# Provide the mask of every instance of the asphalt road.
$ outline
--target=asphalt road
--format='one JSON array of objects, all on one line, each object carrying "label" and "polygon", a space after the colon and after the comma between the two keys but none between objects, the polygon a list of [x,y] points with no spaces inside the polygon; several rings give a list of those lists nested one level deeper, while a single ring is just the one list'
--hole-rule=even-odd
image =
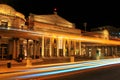
[{"label": "asphalt road", "polygon": [[49,77],[50,78],[46,80],[120,80],[120,64],[114,64],[116,65],[111,65],[103,67],[91,69],[77,71],[69,73],[67,73],[56,75]]},{"label": "asphalt road", "polygon": [[[0,76],[0,80],[17,80],[15,79],[20,80],[120,80],[120,75],[119,77],[120,69],[120,58],[115,58],[117,59],[113,58],[115,59],[105,59],[97,60],[83,61],[71,63],[64,63],[56,64],[52,64],[48,66],[49,65],[43,65],[44,67],[40,66],[42,67],[33,67],[29,69],[21,70],[15,72],[5,73],[1,73]],[[46,66],[48,67],[45,67]]]}]

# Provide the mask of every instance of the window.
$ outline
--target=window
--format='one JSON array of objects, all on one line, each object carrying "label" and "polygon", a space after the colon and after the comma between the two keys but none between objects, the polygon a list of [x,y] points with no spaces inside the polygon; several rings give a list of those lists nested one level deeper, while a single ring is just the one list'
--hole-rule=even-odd
[{"label": "window", "polygon": [[2,20],[1,25],[2,27],[6,27],[7,29],[8,23],[9,22],[3,22]]}]

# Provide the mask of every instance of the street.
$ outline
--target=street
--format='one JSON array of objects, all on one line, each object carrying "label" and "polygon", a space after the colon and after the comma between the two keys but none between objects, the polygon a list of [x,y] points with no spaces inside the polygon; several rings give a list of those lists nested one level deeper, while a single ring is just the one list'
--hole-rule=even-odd
[{"label": "street", "polygon": [[[105,77],[106,79],[108,76],[115,75],[116,77],[115,73],[117,73],[117,77],[119,72],[119,66],[114,68],[115,67],[111,68],[113,69],[106,67],[114,64],[115,65],[120,63],[120,58],[115,58],[113,59],[107,59],[95,60],[83,61],[77,62],[65,63],[53,64],[41,67],[27,69],[6,73],[1,73],[0,79],[3,80],[29,80],[33,79],[38,80],[45,79],[50,80],[48,79],[54,80],[51,78],[56,78],[56,80],[60,79],[61,80],[74,80],[72,79],[76,78],[76,80],[83,79],[83,80],[87,80],[91,78],[91,80],[99,80],[97,79],[93,79],[96,78],[98,75],[98,77],[103,78]],[[103,69],[100,67],[104,67]],[[118,72],[114,72],[114,71],[118,71]],[[106,80],[105,78],[104,80]]]},{"label": "street", "polygon": [[82,71],[78,71],[70,73],[68,73],[66,74],[68,75],[64,74],[59,75],[59,78],[57,75],[55,76],[50,77],[52,78],[48,77],[50,78],[46,80],[120,80],[120,64],[116,64],[116,65],[107,66],[99,68],[91,69]]}]

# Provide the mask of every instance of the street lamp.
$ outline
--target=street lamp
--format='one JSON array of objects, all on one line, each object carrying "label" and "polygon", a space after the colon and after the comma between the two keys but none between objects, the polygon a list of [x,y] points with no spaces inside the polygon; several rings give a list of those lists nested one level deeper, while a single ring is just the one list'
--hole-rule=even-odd
[{"label": "street lamp", "polygon": [[85,31],[86,33],[87,22],[84,22],[83,25],[85,27]]}]

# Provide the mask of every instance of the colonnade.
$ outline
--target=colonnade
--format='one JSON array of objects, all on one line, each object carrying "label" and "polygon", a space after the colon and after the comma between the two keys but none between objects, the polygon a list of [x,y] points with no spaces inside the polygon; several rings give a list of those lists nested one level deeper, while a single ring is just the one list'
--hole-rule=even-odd
[{"label": "colonnade", "polygon": [[[48,57],[69,57],[73,55],[84,56],[90,57],[94,55],[95,54],[97,49],[99,48],[101,51],[102,55],[106,56],[117,55],[117,46],[107,46],[99,44],[99,46],[91,45],[90,47],[89,43],[84,45],[84,43],[80,43],[82,42],[77,40],[72,40],[68,38],[58,37],[50,37],[42,36],[36,40],[20,38],[5,38],[7,39],[1,38],[0,41],[0,50],[1,48],[0,54],[0,58],[5,58],[4,56],[8,57],[6,56],[8,55],[12,55],[13,60],[14,59],[18,58],[20,54],[22,54],[26,57],[23,59],[27,59],[25,58],[30,57],[34,59]],[[3,44],[8,46],[6,46],[2,48],[2,46]]]},{"label": "colonnade", "polygon": [[[24,52],[28,52],[27,53],[27,57],[28,55],[33,57],[33,58],[48,57],[68,57],[72,55],[80,55],[81,51],[81,42],[79,41],[71,40],[59,37],[58,38],[50,37],[41,36],[39,39],[40,40],[27,40],[26,43],[22,44],[24,45],[23,51],[24,49]],[[24,47],[26,46],[27,48]],[[26,54],[26,53],[22,53],[25,54]]]},{"label": "colonnade", "polygon": [[[49,37],[41,36],[39,39],[35,40],[30,39],[18,38],[9,38],[5,41],[8,41],[4,44],[8,44],[7,49],[8,49],[8,53],[6,54],[11,55],[12,55],[13,60],[14,59],[18,58],[19,55],[22,54],[25,56],[25,60],[28,57],[30,57],[34,59],[38,58],[51,57],[68,57],[72,55],[80,55],[81,51],[81,42],[79,41],[73,40],[67,39],[69,38],[55,37]],[[2,54],[4,54],[3,52]]]},{"label": "colonnade", "polygon": [[118,50],[117,46],[104,45],[98,44],[100,45],[91,45],[90,47],[89,43],[87,46],[87,44],[81,47],[81,53],[83,53],[82,56],[93,57],[95,54],[96,56],[96,51],[99,49],[100,52],[102,57],[109,56],[117,55],[115,56],[119,55],[117,54],[118,52],[117,48]]}]

